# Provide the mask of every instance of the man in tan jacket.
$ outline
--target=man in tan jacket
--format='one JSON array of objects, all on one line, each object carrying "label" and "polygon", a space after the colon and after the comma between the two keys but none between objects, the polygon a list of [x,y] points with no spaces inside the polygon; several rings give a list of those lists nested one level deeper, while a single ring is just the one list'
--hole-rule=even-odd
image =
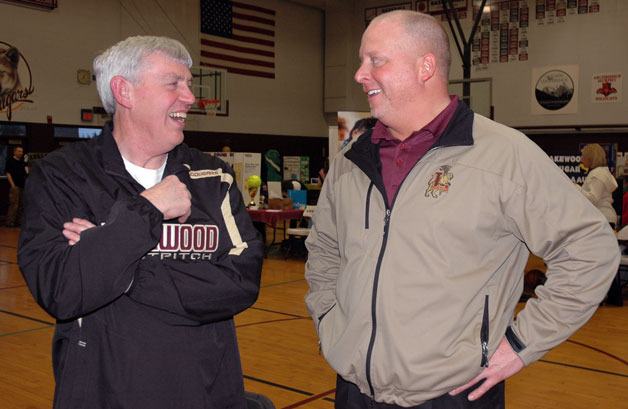
[{"label": "man in tan jacket", "polygon": [[[448,94],[449,42],[441,26],[430,16],[410,11],[394,11],[375,18],[364,33],[360,49],[361,64],[354,77],[364,90],[377,125],[335,157],[321,192],[312,231],[306,242],[309,252],[305,275],[310,287],[305,301],[316,325],[323,355],[338,374],[335,408],[503,408],[505,380],[567,338],[590,318],[605,294],[619,263],[618,245],[606,220],[572,185],[568,178],[538,147],[519,132],[473,113],[466,105]],[[513,314],[523,288],[523,270],[530,251],[547,261],[547,281],[514,320]]]}]

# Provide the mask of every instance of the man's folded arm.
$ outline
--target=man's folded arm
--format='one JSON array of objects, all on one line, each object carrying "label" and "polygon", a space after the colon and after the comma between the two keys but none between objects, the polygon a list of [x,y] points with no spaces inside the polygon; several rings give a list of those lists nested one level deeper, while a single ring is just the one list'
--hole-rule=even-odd
[{"label": "man's folded arm", "polygon": [[67,182],[56,177],[54,170],[35,167],[26,185],[25,217],[19,245],[18,262],[27,283],[38,303],[49,313],[58,319],[63,320],[80,317],[112,301],[123,294],[129,286],[142,256],[157,244],[161,230],[161,215],[146,199],[139,197],[117,201],[112,207],[104,225],[84,231],[79,242],[71,246],[62,233],[64,223],[77,216],[88,220],[92,217],[79,195]]}]

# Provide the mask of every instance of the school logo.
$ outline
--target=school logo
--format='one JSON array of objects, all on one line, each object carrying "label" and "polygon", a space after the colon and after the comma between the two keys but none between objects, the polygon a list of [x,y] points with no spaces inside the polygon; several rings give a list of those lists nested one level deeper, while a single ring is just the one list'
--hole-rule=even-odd
[{"label": "school logo", "polygon": [[596,90],[597,95],[598,94],[602,94],[605,98],[612,94],[617,93],[617,89],[613,87],[611,82],[610,81],[608,82],[603,82],[601,87]]},{"label": "school logo", "polygon": [[440,197],[443,193],[447,193],[451,184],[453,177],[453,173],[450,172],[451,166],[447,165],[443,165],[436,170],[431,177],[428,183],[427,188],[425,192],[425,197],[429,197],[436,198]]},{"label": "school logo", "polygon": [[567,72],[560,70],[551,70],[542,74],[536,85],[535,94],[537,102],[544,108],[551,111],[557,111],[569,104],[574,95],[575,89],[575,81]]},{"label": "school logo", "polygon": [[163,259],[184,260],[210,260],[213,253],[217,250],[219,241],[219,231],[216,225],[167,224],[162,224],[162,236],[157,246],[147,254],[151,256]]},{"label": "school logo", "polygon": [[6,113],[7,120],[11,121],[13,112],[19,109],[26,103],[33,103],[29,96],[34,93],[34,88],[29,64],[20,51],[15,47],[7,43],[0,41],[0,113]]}]

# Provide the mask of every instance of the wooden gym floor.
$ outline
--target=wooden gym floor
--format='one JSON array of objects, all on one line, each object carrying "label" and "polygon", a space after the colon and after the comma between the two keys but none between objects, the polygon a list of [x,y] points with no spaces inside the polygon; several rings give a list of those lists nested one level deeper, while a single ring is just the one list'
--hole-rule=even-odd
[{"label": "wooden gym floor", "polygon": [[[268,395],[277,408],[333,408],[335,375],[319,354],[315,332],[303,301],[307,286],[303,278],[304,260],[276,258],[271,254],[264,264],[260,297],[253,307],[236,317],[246,390]],[[566,342],[509,380],[506,389],[507,409],[531,409],[536,408],[559,409],[628,408],[628,307],[602,306],[590,321]],[[50,354],[54,320],[36,305],[24,283],[16,263],[16,246],[19,230],[0,228],[0,409],[38,409],[51,408],[54,388]]]}]

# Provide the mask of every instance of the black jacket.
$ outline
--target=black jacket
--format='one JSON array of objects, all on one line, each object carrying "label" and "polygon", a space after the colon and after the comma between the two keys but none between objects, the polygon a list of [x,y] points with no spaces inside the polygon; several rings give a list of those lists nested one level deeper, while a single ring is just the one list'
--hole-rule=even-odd
[{"label": "black jacket", "polygon": [[[72,144],[38,161],[26,185],[24,222],[19,244],[18,261],[28,285],[38,303],[57,320],[53,346],[53,364],[56,383],[54,408],[178,408],[244,408],[242,375],[234,325],[232,317],[253,304],[258,294],[263,252],[263,244],[246,211],[230,167],[220,160],[182,144],[169,153],[164,175],[176,174],[187,186],[192,196],[192,213],[184,225],[172,220],[164,221],[161,212],[139,194],[143,189],[127,172],[108,124],[101,136],[91,141]],[[74,217],[84,218],[99,226],[83,232],[78,243],[71,247],[62,234],[62,224]]]}]

